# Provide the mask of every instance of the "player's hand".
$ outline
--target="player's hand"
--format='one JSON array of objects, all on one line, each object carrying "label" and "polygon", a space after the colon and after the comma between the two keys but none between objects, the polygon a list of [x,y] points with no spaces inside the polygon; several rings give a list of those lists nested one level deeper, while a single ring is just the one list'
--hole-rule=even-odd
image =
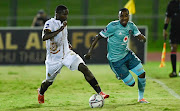
[{"label": "player's hand", "polygon": [[63,21],[63,27],[66,27],[67,25],[67,21]]},{"label": "player's hand", "polygon": [[137,38],[140,42],[145,43],[146,42],[146,38],[143,34],[139,34]]},{"label": "player's hand", "polygon": [[88,60],[91,59],[91,55],[92,54],[88,53],[84,55],[84,58]]},{"label": "player's hand", "polygon": [[62,31],[67,25],[67,21],[63,21],[63,26],[60,27],[60,29],[58,29],[58,33]]}]

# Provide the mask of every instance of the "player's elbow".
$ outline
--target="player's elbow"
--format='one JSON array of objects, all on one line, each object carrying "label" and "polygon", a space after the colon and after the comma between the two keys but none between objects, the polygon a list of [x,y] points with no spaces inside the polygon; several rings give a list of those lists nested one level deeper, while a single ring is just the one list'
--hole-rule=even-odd
[{"label": "player's elbow", "polygon": [[146,38],[144,38],[143,42],[145,43],[146,42]]},{"label": "player's elbow", "polygon": [[44,35],[42,39],[43,41],[47,40],[45,36]]},{"label": "player's elbow", "polygon": [[47,40],[43,38],[42,40],[44,41]]}]

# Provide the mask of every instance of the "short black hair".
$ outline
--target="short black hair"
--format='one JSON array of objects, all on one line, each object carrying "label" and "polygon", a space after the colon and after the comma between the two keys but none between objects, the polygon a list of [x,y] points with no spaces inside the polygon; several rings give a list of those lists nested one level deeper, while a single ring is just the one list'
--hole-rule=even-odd
[{"label": "short black hair", "polygon": [[57,13],[61,13],[62,11],[67,9],[68,8],[64,5],[59,5],[58,7],[57,5],[55,12]]},{"label": "short black hair", "polygon": [[37,12],[40,14],[42,14],[46,12],[42,9],[41,9]]},{"label": "short black hair", "polygon": [[123,8],[118,11],[120,11],[125,12],[123,11],[127,11],[129,15],[129,10],[127,8]]}]

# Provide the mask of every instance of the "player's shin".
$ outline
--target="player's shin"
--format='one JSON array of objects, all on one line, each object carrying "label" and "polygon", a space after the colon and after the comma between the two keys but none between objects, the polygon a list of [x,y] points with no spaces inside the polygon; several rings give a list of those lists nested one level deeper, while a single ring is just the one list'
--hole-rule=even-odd
[{"label": "player's shin", "polygon": [[99,86],[97,81],[94,76],[88,68],[87,66],[81,63],[82,64],[79,64],[78,70],[82,72],[83,73],[86,80],[94,89],[98,94],[99,92],[100,94],[101,90],[100,86]]},{"label": "player's shin", "polygon": [[39,93],[42,95],[44,95],[45,91],[47,90],[50,85],[52,85],[53,82],[47,81],[49,80],[44,80],[41,85],[41,87]]},{"label": "player's shin", "polygon": [[176,72],[176,52],[171,52],[171,61],[173,72],[177,73]]},{"label": "player's shin", "polygon": [[94,78],[88,81],[87,79],[87,81],[99,95],[100,91],[101,93],[101,89],[96,79]]},{"label": "player's shin", "polygon": [[138,100],[139,100],[143,99],[144,93],[146,82],[146,78],[139,78],[138,76],[138,94],[139,92]]}]

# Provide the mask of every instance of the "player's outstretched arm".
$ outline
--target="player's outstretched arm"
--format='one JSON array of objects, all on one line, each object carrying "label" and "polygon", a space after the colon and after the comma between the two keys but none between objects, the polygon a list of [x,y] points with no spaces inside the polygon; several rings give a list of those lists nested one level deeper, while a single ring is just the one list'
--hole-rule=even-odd
[{"label": "player's outstretched arm", "polygon": [[90,59],[92,54],[92,50],[93,50],[95,46],[98,41],[99,40],[103,37],[99,34],[97,35],[96,36],[89,49],[87,54],[84,55],[85,59]]},{"label": "player's outstretched arm", "polygon": [[137,39],[141,42],[145,43],[146,42],[146,38],[143,34],[139,34],[137,37]]},{"label": "player's outstretched arm", "polygon": [[66,28],[67,22],[68,21],[64,21],[63,24],[63,26],[59,27],[61,28],[56,31],[52,32],[50,30],[46,29],[45,28],[44,33],[45,35],[43,37],[43,41],[50,39],[54,37],[60,32],[64,29],[65,26]]},{"label": "player's outstretched arm", "polygon": [[31,26],[34,27],[35,25],[36,20],[37,22],[37,17],[35,16],[34,18]]}]

